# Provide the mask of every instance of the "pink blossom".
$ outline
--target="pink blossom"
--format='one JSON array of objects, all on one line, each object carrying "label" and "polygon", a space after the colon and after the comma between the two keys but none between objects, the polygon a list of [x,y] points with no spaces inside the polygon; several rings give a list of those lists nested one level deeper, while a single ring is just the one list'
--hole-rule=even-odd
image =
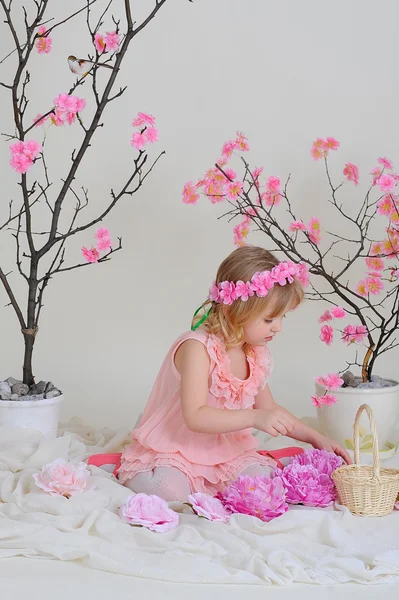
[{"label": "pink blossom", "polygon": [[236,296],[237,298],[241,298],[242,301],[247,301],[250,296],[251,298],[254,294],[253,290],[250,282],[244,282],[240,280],[236,282]]},{"label": "pink blossom", "polygon": [[233,181],[236,179],[237,175],[236,171],[230,168],[226,169],[225,168],[225,173],[230,180]]},{"label": "pink blossom", "polygon": [[294,274],[295,276],[297,271],[296,267],[286,262],[281,262],[273,268],[271,272],[272,280],[276,282],[283,287],[287,282],[291,284],[294,280]]},{"label": "pink blossom", "polygon": [[387,193],[393,190],[396,184],[396,182],[395,178],[391,175],[387,174],[383,174],[376,180],[376,184],[380,187],[380,190],[385,193]]},{"label": "pink blossom", "polygon": [[94,39],[94,44],[98,54],[102,54],[105,50],[105,40],[103,35],[99,33],[96,33]]},{"label": "pink blossom", "polygon": [[111,31],[113,32],[106,32],[106,35],[104,39],[105,43],[106,51],[113,51],[118,50],[119,45],[120,41],[120,35],[115,31]]},{"label": "pink blossom", "polygon": [[219,302],[220,298],[220,294],[218,286],[217,286],[215,281],[214,281],[211,286],[209,290],[209,299],[214,302]]},{"label": "pink blossom", "polygon": [[250,221],[247,216],[243,221],[236,225],[233,230],[234,234],[234,245],[241,246],[245,245],[245,240],[248,235],[250,231]]},{"label": "pink blossom", "polygon": [[367,284],[365,280],[362,280],[357,284],[356,289],[357,294],[363,297],[366,297],[368,293]]},{"label": "pink blossom", "polygon": [[390,194],[386,194],[382,199],[378,201],[377,206],[377,212],[381,215],[390,216],[395,209],[395,207],[394,203]]},{"label": "pink blossom", "polygon": [[109,238],[106,237],[99,239],[97,243],[97,250],[101,251],[105,251],[111,248],[112,246],[112,240]]},{"label": "pink blossom", "polygon": [[313,143],[311,150],[311,154],[315,160],[318,160],[322,158],[327,156],[327,148],[325,147],[325,143],[323,139],[319,138]]},{"label": "pink blossom", "polygon": [[41,36],[36,38],[35,45],[36,49],[39,54],[44,54],[44,53],[48,54],[51,50],[52,46],[52,38],[45,35],[47,31],[46,27],[43,25],[38,28],[38,35]]},{"label": "pink blossom", "polygon": [[349,345],[353,343],[358,343],[362,342],[365,337],[367,336],[368,332],[367,327],[363,325],[357,326],[353,325],[349,325],[344,328],[342,337],[343,341]]},{"label": "pink blossom", "polygon": [[135,148],[140,151],[145,145],[148,141],[146,135],[141,133],[137,131],[133,135],[130,144]]},{"label": "pink blossom", "polygon": [[327,322],[332,320],[333,317],[332,316],[331,312],[328,310],[326,310],[319,318],[318,322],[321,323]]},{"label": "pink blossom", "polygon": [[31,160],[35,160],[41,151],[42,147],[39,143],[34,140],[28,140],[30,141],[23,142],[24,146],[23,153],[26,156]]},{"label": "pink blossom", "polygon": [[158,141],[159,137],[159,133],[157,129],[154,127],[147,127],[144,133],[145,136],[150,143],[154,143],[154,142]]},{"label": "pink blossom", "polygon": [[218,493],[216,497],[220,499],[225,508],[233,513],[247,514],[258,518],[263,521],[267,522],[282,515],[288,510],[288,506],[285,500],[285,490],[283,482],[281,478],[276,475],[273,479],[266,477],[259,477],[239,476],[232,484],[226,487],[223,491]]},{"label": "pink blossom", "polygon": [[33,164],[31,160],[23,154],[13,154],[10,160],[10,164],[13,169],[18,173],[19,173],[23,174],[27,172],[32,164]]},{"label": "pink blossom", "polygon": [[267,191],[276,193],[280,192],[280,185],[281,185],[279,177],[270,176],[267,181],[266,183],[266,187]]},{"label": "pink blossom", "polygon": [[221,301],[225,304],[229,305],[233,303],[236,299],[235,284],[227,281],[225,281],[220,284],[219,297]]},{"label": "pink blossom", "polygon": [[369,269],[372,269],[378,271],[382,271],[384,268],[384,263],[383,259],[376,257],[367,257],[366,260],[366,264]]},{"label": "pink blossom", "polygon": [[332,373],[334,374],[329,374],[323,377],[323,376],[318,377],[316,380],[320,385],[325,387],[328,389],[337,389],[343,385],[344,381],[342,378],[340,378],[338,374]]},{"label": "pink blossom", "polygon": [[276,476],[281,477],[287,491],[286,498],[287,502],[293,504],[302,504],[306,506],[319,507],[325,507],[331,505],[336,498],[335,487],[331,477],[325,473],[320,473],[316,467],[311,464],[301,464],[294,460],[283,469],[275,469]]},{"label": "pink blossom", "polygon": [[232,155],[233,151],[237,148],[237,145],[235,141],[228,141],[230,142],[225,142],[222,148],[222,153],[223,157],[228,158]]},{"label": "pink blossom", "polygon": [[97,263],[100,257],[99,253],[97,249],[93,247],[91,249],[85,248],[87,247],[82,247],[81,251],[86,260],[91,263]]},{"label": "pink blossom", "polygon": [[198,515],[212,521],[222,522],[226,522],[229,520],[231,513],[223,505],[220,499],[203,493],[198,492],[188,495],[188,502],[192,507],[193,511]]},{"label": "pink blossom", "polygon": [[33,120],[34,126],[37,127],[44,124],[49,118],[50,114],[45,117],[43,117],[43,115],[39,113],[36,116]]},{"label": "pink blossom", "polygon": [[258,295],[256,296],[265,297],[268,293],[268,291],[274,286],[274,281],[270,273],[270,272],[265,271],[263,272],[256,272],[251,279],[251,287],[253,291]]},{"label": "pink blossom", "polygon": [[42,146],[34,140],[24,141],[25,142],[18,141],[10,146],[11,157],[10,162],[11,167],[18,173],[26,173],[40,153],[42,149]]},{"label": "pink blossom", "polygon": [[243,151],[249,151],[249,146],[247,141],[247,137],[242,133],[241,132],[237,132],[237,136],[235,141],[236,147],[238,150]]},{"label": "pink blossom", "polygon": [[289,226],[289,231],[293,232],[296,231],[306,231],[306,225],[301,221],[303,220],[298,220],[291,222]]},{"label": "pink blossom", "polygon": [[379,157],[378,159],[378,163],[382,165],[385,168],[389,170],[392,170],[393,166],[391,161],[385,157]]},{"label": "pink blossom", "polygon": [[359,183],[359,171],[357,166],[349,162],[345,165],[343,172],[344,176],[346,177],[348,181],[353,181],[357,186]]},{"label": "pink blossom", "polygon": [[309,283],[310,274],[309,273],[309,268],[307,264],[305,263],[302,263],[298,264],[298,269],[296,277],[303,287],[307,287]]},{"label": "pink blossom", "polygon": [[365,280],[367,292],[374,295],[380,293],[384,286],[380,278],[378,277],[373,276],[370,276]]},{"label": "pink blossom", "polygon": [[279,203],[281,199],[281,194],[267,191],[260,196],[262,200],[267,206],[271,207],[275,205],[280,204]]},{"label": "pink blossom", "polygon": [[90,474],[85,463],[80,462],[76,465],[67,462],[62,458],[57,458],[50,463],[43,466],[40,472],[32,475],[37,487],[54,496],[60,495],[68,498],[74,495],[84,492],[87,486]]},{"label": "pink blossom", "polygon": [[335,151],[339,148],[340,144],[339,140],[338,142],[334,137],[327,137],[324,143],[324,148],[330,150],[330,149]]},{"label": "pink blossom", "polygon": [[63,126],[66,122],[70,125],[76,120],[76,114],[81,112],[86,106],[86,100],[73,95],[63,94],[59,94],[54,100],[55,112],[50,115],[52,122],[57,126]]},{"label": "pink blossom", "polygon": [[378,179],[381,175],[383,171],[383,169],[379,167],[375,167],[371,172],[370,174],[372,175],[373,181],[373,186],[375,186]]},{"label": "pink blossom", "polygon": [[183,202],[187,204],[196,204],[198,200],[200,197],[196,190],[196,188],[190,180],[189,182],[188,182],[184,185],[183,192]]},{"label": "pink blossom", "polygon": [[252,173],[253,180],[255,184],[255,185],[259,186],[259,178],[263,171],[263,167],[256,167]]},{"label": "pink blossom", "polygon": [[327,345],[331,345],[331,344],[333,340],[333,331],[334,331],[332,327],[328,325],[323,325],[321,328],[320,335],[320,339]]},{"label": "pink blossom", "polygon": [[243,189],[243,185],[242,182],[236,181],[232,181],[234,182],[227,182],[226,187],[227,195],[230,200],[236,200],[238,196],[242,193]]},{"label": "pink blossom", "polygon": [[307,229],[309,240],[316,245],[320,244],[321,239],[320,222],[318,218],[316,217],[312,217],[309,222],[306,229]]},{"label": "pink blossom", "polygon": [[314,406],[318,408],[321,408],[323,404],[320,400],[321,396],[313,395],[315,396],[311,396],[312,404]]},{"label": "pink blossom", "polygon": [[138,493],[128,497],[125,503],[120,510],[120,516],[123,521],[132,525],[140,525],[156,532],[166,532],[176,528],[179,523],[179,518],[178,514],[169,508],[166,501],[155,495],[147,495],[143,493]]},{"label": "pink blossom", "polygon": [[340,319],[345,317],[346,316],[346,312],[345,311],[342,307],[338,306],[336,306],[331,309],[331,311],[332,315],[336,318]]},{"label": "pink blossom", "polygon": [[149,114],[141,112],[139,112],[137,117],[132,121],[132,126],[137,127],[141,127],[145,125],[150,125],[148,126],[153,127],[155,123],[155,117]]},{"label": "pink blossom", "polygon": [[99,240],[99,239],[108,238],[110,237],[110,233],[108,229],[106,228],[99,228],[96,230],[95,237],[95,238]]}]

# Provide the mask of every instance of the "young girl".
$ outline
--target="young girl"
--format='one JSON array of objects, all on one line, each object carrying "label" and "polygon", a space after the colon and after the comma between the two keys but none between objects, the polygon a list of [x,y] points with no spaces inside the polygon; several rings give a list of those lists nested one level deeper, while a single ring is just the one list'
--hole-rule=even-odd
[{"label": "young girl", "polygon": [[[139,423],[132,433],[132,442],[124,448],[117,474],[119,481],[137,493],[155,494],[168,501],[177,500],[185,501],[190,493],[199,492],[214,494],[221,490],[240,474],[270,475],[275,460],[256,452],[257,440],[252,433],[253,427],[273,436],[284,435],[334,452],[350,463],[350,456],[334,442],[303,423],[275,402],[267,384],[272,368],[272,360],[268,345],[281,330],[283,317],[303,300],[302,283],[306,277],[306,266],[286,261],[280,262],[269,252],[259,247],[243,246],[232,252],[221,264],[207,300],[201,307],[206,314],[193,317],[192,330],[181,335],[172,346],[162,365],[146,407]],[[98,465],[113,461],[106,454],[88,461]]]}]

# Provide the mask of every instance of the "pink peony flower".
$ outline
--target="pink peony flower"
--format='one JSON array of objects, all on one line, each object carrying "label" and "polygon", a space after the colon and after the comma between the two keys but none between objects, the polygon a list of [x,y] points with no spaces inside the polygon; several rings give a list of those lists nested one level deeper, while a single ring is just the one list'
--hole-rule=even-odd
[{"label": "pink peony flower", "polygon": [[100,257],[99,253],[97,249],[93,247],[91,249],[85,248],[87,247],[82,247],[81,251],[86,260],[91,263],[97,263]]},{"label": "pink peony flower", "polygon": [[169,508],[166,501],[155,495],[147,495],[143,493],[138,493],[128,497],[125,503],[120,510],[120,516],[123,521],[132,525],[140,525],[156,532],[167,532],[177,527],[179,523],[179,519],[178,514]]},{"label": "pink peony flower", "polygon": [[385,193],[387,193],[393,190],[396,184],[396,182],[395,178],[391,175],[387,174],[382,174],[376,181],[376,185],[378,185],[379,186],[381,191]]},{"label": "pink peony flower", "polygon": [[120,35],[115,31],[111,31],[113,32],[106,32],[104,39],[106,51],[117,51],[120,43]]},{"label": "pink peony flower", "polygon": [[291,222],[289,226],[289,231],[293,232],[296,231],[306,231],[306,225],[301,221],[303,220],[298,220]]},{"label": "pink peony flower", "polygon": [[198,200],[200,197],[196,190],[196,188],[190,180],[189,182],[188,182],[184,185],[183,192],[183,202],[187,204],[196,204]]},{"label": "pink peony flower", "polygon": [[319,317],[318,322],[321,323],[327,322],[332,320],[333,318],[331,312],[328,310],[327,310]]},{"label": "pink peony flower", "polygon": [[36,38],[35,45],[36,49],[39,54],[50,53],[52,46],[52,38],[45,35],[47,31],[46,27],[43,25],[38,28],[38,33],[40,37]]},{"label": "pink peony flower", "polygon": [[317,382],[328,389],[336,389],[342,386],[344,382],[345,381],[341,378],[340,378],[338,374],[329,374],[325,376],[326,377],[321,376],[317,378],[316,379]]},{"label": "pink peony flower", "polygon": [[137,127],[141,127],[147,125],[151,127],[153,127],[155,123],[155,117],[149,114],[141,112],[139,112],[137,117],[132,121],[132,126]]},{"label": "pink peony flower", "polygon": [[198,515],[212,521],[226,522],[229,520],[231,513],[226,509],[218,498],[197,492],[188,496],[188,502],[191,506],[194,512]]},{"label": "pink peony flower", "polygon": [[157,129],[154,127],[147,127],[144,133],[145,136],[150,143],[154,143],[154,142],[158,141],[159,137],[159,133]]},{"label": "pink peony flower", "polygon": [[281,478],[286,489],[286,499],[289,504],[302,504],[306,506],[319,507],[325,507],[331,505],[334,501],[336,497],[335,487],[331,477],[325,473],[320,473],[316,467],[312,464],[301,464],[294,459],[283,470],[279,469],[275,469],[275,476]]},{"label": "pink peony flower", "polygon": [[139,132],[135,132],[132,137],[130,144],[135,148],[140,151],[145,145],[148,141],[146,135]]},{"label": "pink peony flower", "polygon": [[261,520],[267,522],[283,514],[288,510],[288,506],[285,500],[285,491],[282,479],[276,476],[272,479],[267,477],[259,477],[239,476],[235,481],[216,496],[222,503],[227,510],[236,513],[246,514],[257,517]]},{"label": "pink peony flower", "polygon": [[357,166],[349,162],[345,165],[343,172],[344,176],[346,177],[348,181],[353,181],[357,186],[359,183],[359,171]]},{"label": "pink peony flower", "polygon": [[99,55],[106,51],[105,50],[105,42],[104,37],[101,33],[97,33],[95,34],[94,43],[95,47]]},{"label": "pink peony flower", "polygon": [[254,291],[252,290],[251,283],[249,282],[244,282],[239,280],[236,283],[235,289],[237,298],[241,298],[242,301],[247,301],[250,296],[251,298],[254,294]]},{"label": "pink peony flower", "polygon": [[384,157],[379,157],[378,159],[378,163],[382,165],[385,168],[389,170],[392,170],[393,166],[392,167],[392,162],[388,159]]},{"label": "pink peony flower", "polygon": [[40,472],[32,475],[37,487],[54,496],[59,495],[68,497],[81,493],[87,489],[88,480],[91,475],[85,463],[80,462],[76,465],[67,462],[62,458],[57,458],[50,463],[43,466]]},{"label": "pink peony flower", "polygon": [[331,345],[331,344],[333,340],[333,332],[334,332],[333,328],[329,325],[323,325],[321,328],[320,335],[320,339],[327,345]]},{"label": "pink peony flower", "polygon": [[324,449],[315,449],[306,449],[303,453],[296,455],[295,460],[299,465],[311,465],[316,468],[319,473],[331,476],[332,472],[344,464],[344,459],[333,452],[330,452]]},{"label": "pink peony flower", "polygon": [[343,341],[349,345],[353,343],[358,343],[362,342],[365,337],[367,336],[368,332],[367,327],[363,325],[357,326],[353,325],[349,325],[344,328],[342,337]]}]

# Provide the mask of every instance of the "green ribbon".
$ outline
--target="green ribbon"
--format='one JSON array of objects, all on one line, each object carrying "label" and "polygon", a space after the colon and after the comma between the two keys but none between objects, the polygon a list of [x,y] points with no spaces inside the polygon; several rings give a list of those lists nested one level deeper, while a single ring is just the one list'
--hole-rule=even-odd
[{"label": "green ribbon", "polygon": [[[200,327],[205,321],[208,317],[212,309],[212,307],[210,307],[208,311],[205,314],[196,324],[191,327],[191,330],[194,331]],[[204,306],[200,306],[195,312],[193,316],[193,320],[195,317],[200,311],[203,307]]]}]

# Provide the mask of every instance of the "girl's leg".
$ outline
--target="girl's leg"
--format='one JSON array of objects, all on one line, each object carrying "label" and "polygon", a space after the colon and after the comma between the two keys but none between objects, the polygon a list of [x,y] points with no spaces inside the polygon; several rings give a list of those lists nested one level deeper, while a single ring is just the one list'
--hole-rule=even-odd
[{"label": "girl's leg", "polygon": [[190,492],[189,482],[185,474],[174,467],[158,467],[150,471],[139,473],[126,481],[124,485],[136,493],[154,494],[169,502],[172,501],[180,501],[185,502]]}]

